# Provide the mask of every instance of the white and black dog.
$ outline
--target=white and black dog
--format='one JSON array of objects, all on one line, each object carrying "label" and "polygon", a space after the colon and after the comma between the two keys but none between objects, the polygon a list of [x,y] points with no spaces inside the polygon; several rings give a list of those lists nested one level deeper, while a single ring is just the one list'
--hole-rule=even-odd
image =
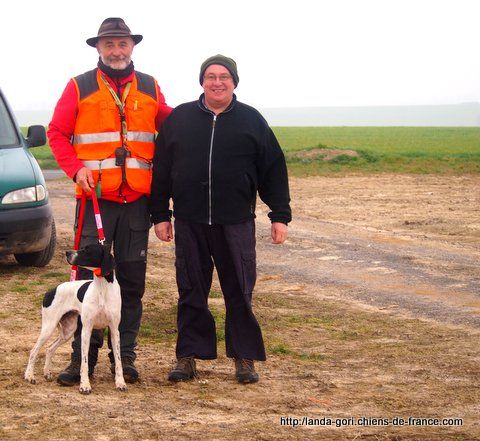
[{"label": "white and black dog", "polygon": [[120,356],[120,337],[118,328],[121,317],[121,300],[120,287],[114,275],[114,257],[110,254],[108,245],[92,244],[85,247],[78,251],[66,251],[68,263],[94,271],[94,279],[89,281],[81,280],[63,283],[45,294],[42,310],[42,328],[36,344],[31,351],[24,378],[31,383],[35,385],[34,367],[35,361],[41,348],[51,336],[58,325],[60,333],[47,350],[44,369],[44,375],[47,380],[52,380],[51,363],[52,357],[57,348],[70,339],[77,327],[77,319],[80,314],[82,323],[81,347],[80,394],[90,394],[91,388],[88,372],[88,354],[92,330],[109,327],[115,362],[115,385],[118,390],[125,391],[127,387],[123,375],[123,371]]}]

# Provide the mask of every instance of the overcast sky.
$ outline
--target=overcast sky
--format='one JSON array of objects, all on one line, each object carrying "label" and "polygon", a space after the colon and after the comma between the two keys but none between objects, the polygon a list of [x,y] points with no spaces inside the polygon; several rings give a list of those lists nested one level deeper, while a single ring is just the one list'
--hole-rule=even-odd
[{"label": "overcast sky", "polygon": [[69,78],[96,67],[98,56],[95,49],[86,45],[85,39],[95,36],[103,19],[110,16],[122,16],[134,33],[142,34],[145,38],[134,50],[133,59],[137,69],[156,76],[170,106],[193,100],[202,92],[198,80],[199,68],[204,59],[218,53],[233,57],[237,62],[240,80],[236,93],[239,99],[256,107],[397,105],[418,104],[452,104],[480,100],[480,1],[476,0],[239,0],[235,1],[181,0],[127,0],[38,1],[15,0],[3,6],[0,18],[0,32],[3,40],[0,75],[0,85],[15,110],[52,110]]}]

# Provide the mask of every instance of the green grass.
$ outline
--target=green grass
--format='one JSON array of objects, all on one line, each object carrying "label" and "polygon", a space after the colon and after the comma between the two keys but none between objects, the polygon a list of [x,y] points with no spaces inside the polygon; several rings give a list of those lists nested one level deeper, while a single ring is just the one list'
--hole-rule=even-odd
[{"label": "green grass", "polygon": [[176,324],[177,306],[173,305],[168,308],[163,308],[152,306],[145,308],[143,315],[139,333],[140,342],[171,344],[176,340]]},{"label": "green grass", "polygon": [[273,130],[282,147],[286,151],[300,150],[321,144],[331,147],[358,149],[374,152],[394,153],[399,152],[425,152],[434,151],[439,153],[480,152],[480,128],[474,127],[340,127],[274,127]]},{"label": "green grass", "polygon": [[225,310],[223,306],[221,307],[210,307],[210,310],[215,321],[216,329],[217,342],[224,342],[225,340]]},{"label": "green grass", "polygon": [[223,295],[221,291],[213,290],[211,290],[209,296],[211,298],[223,298]]},{"label": "green grass", "polygon": [[294,352],[285,343],[281,342],[280,343],[276,343],[271,345],[269,348],[269,352],[273,354],[280,355],[292,355]]},{"label": "green grass", "polygon": [[11,289],[12,292],[23,293],[25,293],[29,291],[29,287],[28,286],[18,285],[16,286],[12,286]]},{"label": "green grass", "polygon": [[[480,174],[480,127],[274,127],[273,129],[286,155],[290,174],[300,176],[352,173],[382,173],[447,174]],[[317,148],[354,150],[359,156],[338,155],[327,161],[317,157],[309,157],[308,151]],[[48,145],[31,149],[43,169],[58,168]]]},{"label": "green grass", "polygon": [[53,157],[50,147],[47,145],[41,146],[32,148],[31,151],[33,155],[37,160],[41,168],[45,170],[52,169],[58,169],[59,167],[56,161]]},{"label": "green grass", "polygon": [[272,344],[267,342],[267,350],[268,354],[272,354],[280,356],[288,356],[304,361],[311,361],[316,362],[324,360],[326,358],[323,354],[315,353],[309,353],[302,351],[296,351],[289,347],[286,343],[282,342],[276,342]]},{"label": "green grass", "polygon": [[69,274],[67,272],[53,271],[48,271],[50,272],[41,273],[39,276],[40,279],[50,279],[49,282],[54,283],[54,282],[58,283],[62,283],[63,282],[68,281]]},{"label": "green grass", "polygon": [[[306,127],[277,127],[273,129],[286,154],[290,173],[297,175],[313,175],[351,172],[362,173],[374,173],[385,172],[425,174],[429,173],[448,174],[480,173],[480,128],[473,127]],[[310,158],[306,152],[316,148],[355,150],[359,155],[355,157],[340,154],[328,162],[318,158]]]}]

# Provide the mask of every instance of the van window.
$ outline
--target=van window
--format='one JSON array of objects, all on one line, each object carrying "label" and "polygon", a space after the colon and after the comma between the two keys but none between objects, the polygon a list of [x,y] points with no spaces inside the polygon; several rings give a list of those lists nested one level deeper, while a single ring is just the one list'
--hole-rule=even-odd
[{"label": "van window", "polygon": [[18,135],[12,120],[3,100],[0,96],[0,148],[5,147],[18,146],[19,142]]}]

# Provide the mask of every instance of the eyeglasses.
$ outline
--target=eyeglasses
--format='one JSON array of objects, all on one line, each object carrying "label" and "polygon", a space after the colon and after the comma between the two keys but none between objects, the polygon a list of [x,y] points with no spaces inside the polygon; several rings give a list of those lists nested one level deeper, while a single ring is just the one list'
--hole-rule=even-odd
[{"label": "eyeglasses", "polygon": [[232,77],[230,75],[226,74],[221,74],[220,76],[212,75],[214,74],[211,74],[204,76],[204,80],[209,82],[213,82],[217,81],[217,79],[221,82],[227,82],[227,81],[232,79]]}]

